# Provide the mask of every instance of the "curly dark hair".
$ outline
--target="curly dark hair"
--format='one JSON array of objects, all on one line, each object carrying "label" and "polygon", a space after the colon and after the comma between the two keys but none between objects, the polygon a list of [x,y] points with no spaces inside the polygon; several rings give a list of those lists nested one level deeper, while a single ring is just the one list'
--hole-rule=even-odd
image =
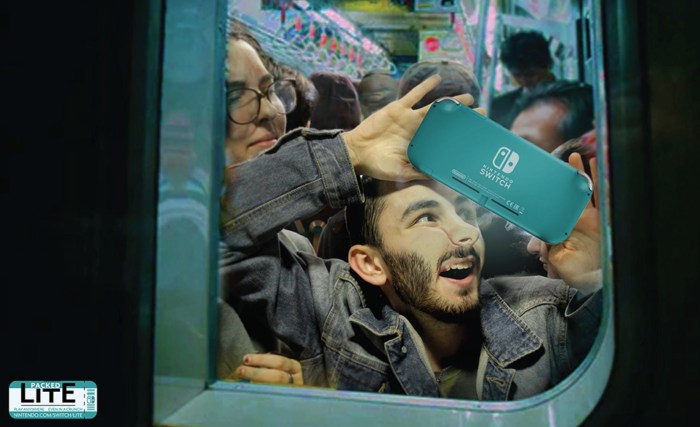
[{"label": "curly dark hair", "polygon": [[522,31],[513,34],[506,38],[501,45],[501,49],[500,60],[509,71],[517,70],[536,69],[550,69],[554,63],[550,53],[548,40],[540,33],[535,31]]}]

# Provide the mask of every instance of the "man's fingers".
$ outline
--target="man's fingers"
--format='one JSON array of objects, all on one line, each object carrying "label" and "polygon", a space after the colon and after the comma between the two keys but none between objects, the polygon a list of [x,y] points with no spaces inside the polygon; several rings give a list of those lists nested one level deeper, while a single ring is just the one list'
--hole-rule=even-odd
[{"label": "man's fingers", "polygon": [[461,103],[467,106],[471,106],[474,102],[474,97],[470,94],[463,94],[455,97],[454,98],[456,99]]},{"label": "man's fingers", "polygon": [[402,97],[399,101],[403,106],[407,108],[411,108],[419,101],[431,90],[440,82],[441,78],[439,75],[435,74],[422,82],[408,93]]},{"label": "man's fingers", "polygon": [[301,364],[296,360],[282,356],[273,354],[249,354],[244,357],[243,361],[245,365],[253,367],[262,367],[287,372],[294,374],[301,372]]},{"label": "man's fingers", "polygon": [[595,206],[596,208],[600,209],[599,200],[599,196],[600,192],[598,188],[598,178],[597,159],[593,157],[590,161],[590,166],[593,184],[594,190],[593,194]]},{"label": "man's fingers", "polygon": [[[581,172],[585,174],[585,170],[583,165],[583,161],[581,155],[578,153],[572,153],[569,157],[569,164],[577,169]],[[590,198],[587,204],[587,207],[592,207],[593,205],[593,200],[594,199]],[[594,187],[595,189],[595,184]]]},{"label": "man's fingers", "polygon": [[[461,103],[467,106],[473,105],[474,99],[471,94],[463,94],[453,98],[457,99]],[[433,104],[432,103],[425,106],[417,110],[416,110],[422,118],[426,116],[429,109]],[[476,108],[474,110],[485,116],[485,110],[482,108]]]},{"label": "man's fingers", "polygon": [[580,154],[578,153],[572,153],[569,157],[569,164],[574,167],[580,171],[585,173],[585,169],[584,168],[582,159]]},{"label": "man's fingers", "polygon": [[403,168],[397,177],[396,182],[405,182],[417,180],[429,180],[433,178],[429,177],[416,169],[412,165],[408,165],[404,168]]}]

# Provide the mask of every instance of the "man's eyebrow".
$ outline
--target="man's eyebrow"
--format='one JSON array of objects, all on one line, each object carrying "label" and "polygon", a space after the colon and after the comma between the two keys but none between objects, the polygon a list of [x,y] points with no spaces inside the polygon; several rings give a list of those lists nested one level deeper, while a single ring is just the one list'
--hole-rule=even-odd
[{"label": "man's eyebrow", "polygon": [[440,207],[440,203],[435,200],[420,200],[410,204],[403,213],[401,219],[402,221],[413,212],[428,208],[433,208]]}]

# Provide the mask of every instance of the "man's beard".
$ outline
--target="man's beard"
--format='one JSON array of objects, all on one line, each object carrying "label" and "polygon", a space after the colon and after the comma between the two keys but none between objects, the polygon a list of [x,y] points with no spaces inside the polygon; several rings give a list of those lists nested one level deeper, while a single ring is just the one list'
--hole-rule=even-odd
[{"label": "man's beard", "polygon": [[[414,252],[400,253],[387,251],[382,247],[380,251],[393,277],[393,287],[400,300],[409,306],[431,316],[440,322],[453,324],[463,323],[478,316],[479,306],[478,292],[474,293],[471,287],[478,287],[478,281],[476,276],[470,286],[459,290],[460,299],[455,302],[450,302],[435,289],[430,286],[434,283],[434,273],[427,262],[419,255]],[[453,252],[446,254],[439,260],[436,271],[439,271],[441,264],[452,258],[464,258],[470,255],[476,257],[473,273],[480,262],[475,252],[464,248],[459,248]]]}]

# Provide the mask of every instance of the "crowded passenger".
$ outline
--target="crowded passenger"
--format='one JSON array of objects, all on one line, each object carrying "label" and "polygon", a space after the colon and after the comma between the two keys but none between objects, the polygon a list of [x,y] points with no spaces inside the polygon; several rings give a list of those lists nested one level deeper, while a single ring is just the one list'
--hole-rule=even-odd
[{"label": "crowded passenger", "polygon": [[[228,34],[227,57],[227,123],[225,147],[227,165],[246,162],[259,153],[273,147],[281,136],[285,134],[286,116],[296,105],[296,94],[294,82],[290,80],[275,80],[264,66],[262,59],[266,59],[259,42],[241,26],[234,22]],[[303,384],[300,362],[283,357],[279,354],[291,354],[290,350],[259,320],[257,314],[246,304],[231,304],[226,287],[222,287],[219,304],[219,337],[217,353],[217,377],[222,378],[234,377],[245,356],[249,358],[247,363],[257,367],[267,367],[271,370],[261,370],[254,380],[261,382],[273,382]],[[279,230],[278,237],[280,242],[296,252],[315,253],[307,238],[289,230]],[[226,262],[225,244],[221,243],[221,262]],[[284,366],[290,368],[283,371],[274,368]],[[278,354],[254,354],[269,352]]]},{"label": "crowded passenger", "polygon": [[[222,200],[222,285],[231,304],[246,306],[286,344],[303,369],[304,383],[338,389],[487,400],[521,399],[545,391],[564,379],[585,357],[595,337],[600,318],[601,293],[590,287],[585,295],[561,281],[537,276],[481,280],[485,245],[466,199],[413,169],[406,156],[406,148],[428,109],[411,109],[441,80],[433,75],[397,101],[370,116],[351,132],[298,130],[280,139],[274,149],[226,169],[226,194]],[[348,206],[350,229],[355,231],[348,262],[321,259],[280,242],[280,230],[296,217],[309,215],[328,204],[337,208]],[[568,258],[593,256],[574,246]],[[574,153],[569,162],[583,171],[580,155]],[[456,98],[468,106],[474,100],[468,94]],[[374,178],[358,181],[356,174]]]},{"label": "crowded passenger", "polygon": [[539,85],[520,100],[520,112],[513,122],[511,131],[548,152],[552,152],[556,148],[565,142],[574,138],[579,138],[594,127],[593,91],[590,85],[580,82],[560,80]]},{"label": "crowded passenger", "polygon": [[481,90],[474,74],[466,65],[454,60],[431,58],[417,62],[406,69],[401,78],[399,84],[398,98],[402,98],[417,86],[431,76],[437,74],[441,77],[440,83],[413,106],[414,110],[421,108],[444,96],[455,96],[461,94],[471,94],[474,100],[472,108],[478,107],[481,94]]},{"label": "crowded passenger", "polygon": [[[525,250],[526,236],[520,229],[507,228],[508,222],[481,207],[477,206],[481,231],[486,242],[486,257],[489,261],[483,265],[482,276],[486,278],[507,275],[545,275],[542,264]],[[401,98],[430,76],[438,73],[442,78],[439,84],[419,101],[413,108],[421,108],[444,96],[454,96],[465,93],[471,94],[475,100],[474,107],[480,98],[480,88],[472,71],[465,65],[459,62],[445,59],[427,59],[418,62],[406,69],[400,81],[398,94]],[[331,216],[322,232],[318,253],[323,259],[337,258],[347,261],[348,252],[351,246],[343,211]]]},{"label": "crowded passenger", "polygon": [[351,79],[343,73],[327,71],[318,71],[308,75],[320,95],[310,121],[310,127],[321,130],[341,129],[348,131],[353,129],[361,122],[361,115],[360,104],[357,92]]},{"label": "crowded passenger", "polygon": [[358,85],[358,92],[363,120],[375,112],[392,102],[397,98],[398,88],[398,83],[388,71],[371,71],[363,75]]},{"label": "crowded passenger", "polygon": [[554,81],[555,77],[551,70],[553,66],[553,61],[549,48],[549,42],[541,33],[534,31],[520,31],[512,34],[505,39],[501,45],[500,52],[500,60],[519,87],[495,98],[491,101],[488,111],[489,118],[505,127],[509,130],[520,111],[519,102],[526,94],[540,83]]}]

